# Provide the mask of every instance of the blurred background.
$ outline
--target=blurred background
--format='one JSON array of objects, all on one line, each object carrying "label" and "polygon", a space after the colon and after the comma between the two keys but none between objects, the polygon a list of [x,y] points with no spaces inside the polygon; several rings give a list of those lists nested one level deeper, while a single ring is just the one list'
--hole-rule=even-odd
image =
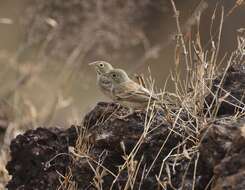
[{"label": "blurred background", "polygon": [[[174,60],[174,52],[176,41],[176,24],[173,9],[170,0],[109,0],[105,1],[97,0],[54,0],[50,1],[42,0],[1,0],[0,5],[0,127],[3,132],[9,125],[24,129],[42,126],[68,127],[72,124],[79,124],[86,113],[99,101],[109,101],[96,89],[96,74],[87,64],[93,61],[100,60],[108,61],[116,67],[124,68],[132,76],[136,73],[148,77],[150,68],[151,75],[156,81],[157,88],[164,88],[165,82],[175,67]],[[236,47],[236,30],[245,26],[245,9],[244,2],[240,0],[175,0],[176,6],[180,13],[180,21],[185,38],[190,38],[191,28],[201,11],[200,31],[205,49],[210,48],[210,25],[213,17],[214,21],[213,34],[218,30],[222,5],[225,11],[224,23],[220,56],[230,52]],[[170,83],[166,86],[169,91],[174,90]],[[180,65],[181,70],[185,71],[185,65]],[[218,12],[213,15],[215,8]]]}]

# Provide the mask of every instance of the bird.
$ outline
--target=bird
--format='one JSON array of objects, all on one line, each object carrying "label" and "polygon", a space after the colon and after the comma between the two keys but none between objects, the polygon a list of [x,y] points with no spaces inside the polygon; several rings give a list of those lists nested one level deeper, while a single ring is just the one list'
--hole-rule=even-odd
[{"label": "bird", "polygon": [[159,99],[152,93],[149,90],[135,82],[131,79],[130,78],[124,70],[120,69],[114,69],[105,74],[109,79],[110,80],[112,85],[111,90],[111,95],[113,99],[114,100],[123,106],[129,108],[129,113],[127,116],[131,114],[136,110],[141,110],[146,108],[150,100],[154,101],[158,101]]},{"label": "bird", "polygon": [[97,74],[97,84],[102,93],[107,97],[113,100],[112,94],[111,93],[112,83],[110,79],[105,74],[109,72],[114,69],[112,65],[109,63],[105,61],[97,61],[89,63],[90,66],[94,67],[95,70]]}]

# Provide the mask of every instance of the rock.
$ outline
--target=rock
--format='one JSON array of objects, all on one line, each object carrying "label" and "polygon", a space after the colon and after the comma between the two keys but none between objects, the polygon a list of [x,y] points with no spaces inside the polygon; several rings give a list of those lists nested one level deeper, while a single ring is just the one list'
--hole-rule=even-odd
[{"label": "rock", "polygon": [[76,131],[74,127],[73,127],[65,131],[55,128],[50,129],[40,128],[33,130],[28,131],[23,135],[18,135],[12,142],[10,147],[11,153],[11,161],[9,161],[6,167],[10,175],[12,175],[12,178],[7,185],[8,190],[12,190],[20,189],[31,190],[37,189],[39,190],[56,189],[60,183],[58,179],[59,177],[57,171],[64,175],[71,159],[68,154],[68,146],[70,145],[74,146],[76,138]]},{"label": "rock", "polygon": [[[211,90],[213,94],[209,94],[205,99],[207,104],[211,109],[209,110],[213,111],[217,107],[216,104],[220,102],[220,104],[217,111],[217,116],[228,115],[234,115],[236,111],[240,111],[245,109],[244,104],[245,106],[245,96],[244,98],[245,90],[245,67],[244,63],[239,65],[233,65],[228,68],[227,72],[223,78],[223,73],[222,73],[213,81],[213,85]],[[217,95],[215,98],[214,95],[212,95],[217,93]],[[206,112],[207,110],[207,105],[206,107]]]},{"label": "rock", "polygon": [[243,118],[238,120],[233,121],[227,118],[218,120],[208,126],[204,133],[202,134],[202,138],[199,150],[200,152],[200,157],[199,162],[203,169],[205,169],[205,175],[211,179],[212,175],[214,177],[211,190],[236,190],[245,188],[244,178],[245,168],[245,164],[244,159],[245,153],[244,149],[245,143],[245,135],[241,133],[244,129],[245,119]]},{"label": "rock", "polygon": [[234,136],[234,138],[232,138],[232,143],[229,147],[229,149],[222,160],[217,164],[214,168],[215,181],[214,181],[212,190],[241,190],[245,189],[245,147],[245,119],[242,119],[238,122],[236,122],[236,126],[237,130],[235,133],[237,135],[231,135],[231,132],[230,135],[231,137]]},{"label": "rock", "polygon": [[[193,146],[193,141],[185,138],[189,136],[190,132],[177,124],[172,126],[164,118],[164,113],[159,109],[152,118],[149,113],[146,120],[146,111],[135,113],[124,119],[119,119],[117,115],[123,115],[127,113],[126,109],[120,107],[116,104],[112,103],[99,103],[91,112],[87,114],[84,120],[84,126],[87,126],[88,131],[83,139],[87,141],[76,145],[75,149],[71,152],[70,156],[67,155],[69,146],[75,146],[76,135],[74,127],[67,131],[62,131],[58,129],[46,129],[40,128],[26,132],[24,135],[19,135],[11,144],[11,154],[12,160],[8,163],[7,168],[13,178],[7,185],[8,189],[53,189],[59,185],[57,170],[64,176],[70,167],[72,175],[72,180],[76,182],[78,189],[89,189],[95,187],[95,171],[98,172],[97,177],[102,172],[103,183],[101,184],[104,189],[109,189],[116,176],[117,179],[113,185],[113,189],[120,189],[125,186],[129,185],[128,177],[130,174],[128,170],[129,165],[132,165],[132,175],[138,163],[138,173],[135,177],[134,187],[144,189],[156,189],[159,185],[156,176],[159,175],[159,180],[164,182],[168,177],[167,173],[171,173],[171,183],[166,183],[166,187],[174,186],[176,187],[181,186],[181,179],[189,165],[189,159],[186,152],[186,157],[181,154],[181,159],[176,160],[176,156],[170,156]],[[130,155],[132,156],[127,166],[118,173],[118,166],[124,164],[125,160]],[[85,154],[81,153],[86,143],[91,146],[90,151]],[[144,133],[146,126],[145,121],[151,121],[148,130],[148,134]],[[169,170],[161,169],[163,164]],[[190,184],[183,184],[183,186],[190,186]],[[71,161],[71,157],[76,158]],[[175,163],[176,167],[171,165]],[[132,150],[134,154],[131,154]]]},{"label": "rock", "polygon": [[[90,156],[96,160],[100,160],[104,167],[112,173],[107,172],[103,177],[102,189],[109,189],[112,185],[112,181],[115,179],[113,175],[118,175],[117,179],[113,185],[113,189],[121,189],[128,185],[129,174],[127,168],[121,170],[119,174],[118,173],[118,166],[123,165],[126,158],[134,152],[133,156],[129,164],[135,164],[133,168],[138,164],[140,164],[136,178],[135,176],[134,188],[137,189],[141,187],[141,189],[155,189],[160,188],[156,176],[160,175],[159,180],[163,181],[167,179],[168,177],[166,169],[161,170],[162,163],[164,169],[167,165],[171,176],[171,184],[166,182],[166,187],[170,188],[170,186],[178,187],[182,186],[181,182],[183,175],[188,167],[189,159],[182,154],[184,147],[187,149],[194,145],[191,140],[186,139],[191,132],[178,125],[173,126],[164,119],[164,113],[158,109],[151,121],[151,125],[149,125],[148,134],[143,135],[146,128],[145,122],[149,120],[149,113],[145,121],[146,113],[144,111],[135,113],[123,119],[119,119],[116,115],[122,115],[127,114],[126,110],[122,108],[118,108],[118,105],[113,103],[99,103],[91,112],[87,114],[84,121],[84,125],[89,129],[89,139],[93,146],[90,152]],[[72,173],[78,183],[79,189],[86,189],[90,187],[94,176],[94,172],[90,169],[93,167],[96,171],[102,171],[103,169],[90,160],[90,165],[85,159],[80,159]],[[181,152],[182,159],[178,160],[175,167],[170,165],[174,163],[175,156],[171,157],[170,154],[177,154],[178,150]],[[182,185],[185,186],[191,186],[190,180]],[[187,140],[182,146],[183,140]]]},{"label": "rock", "polygon": [[199,149],[201,153],[201,158],[203,157],[207,166],[209,166],[213,168],[224,158],[227,152],[231,147],[234,139],[240,134],[239,126],[236,120],[232,122],[228,119],[220,119],[208,125],[206,130],[204,130],[202,135],[200,148]]},{"label": "rock", "polygon": [[[126,188],[133,189],[152,190],[164,188],[170,190],[175,189],[192,190],[193,183],[196,190],[204,190],[209,183],[209,190],[225,190],[245,189],[244,182],[245,164],[244,159],[245,153],[244,149],[245,143],[245,119],[230,120],[232,118],[220,118],[206,124],[199,135],[191,128],[195,123],[187,122],[187,113],[181,113],[171,116],[170,120],[166,121],[166,114],[161,110],[155,110],[153,115],[144,111],[137,112],[122,119],[118,117],[127,114],[127,110],[114,103],[101,102],[84,117],[83,127],[79,127],[79,137],[74,126],[65,131],[58,129],[48,129],[40,128],[29,131],[13,140],[11,144],[11,154],[12,160],[8,163],[7,168],[12,177],[7,186],[9,190],[16,189],[54,189],[58,187],[66,189],[68,185],[59,181],[60,174],[69,177],[70,183],[79,190],[92,189],[122,189]],[[192,181],[195,172],[195,183]]]}]

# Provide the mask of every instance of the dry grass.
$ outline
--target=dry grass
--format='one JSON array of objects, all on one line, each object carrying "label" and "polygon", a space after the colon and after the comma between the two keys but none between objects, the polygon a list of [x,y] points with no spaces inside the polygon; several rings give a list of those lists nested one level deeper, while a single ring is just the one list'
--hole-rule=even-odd
[{"label": "dry grass", "polygon": [[[165,90],[158,94],[164,99],[162,103],[166,106],[168,116],[173,126],[169,132],[169,134],[160,148],[156,157],[149,168],[143,168],[142,180],[148,176],[158,157],[164,148],[166,143],[173,133],[180,135],[175,129],[177,125],[182,127],[189,132],[189,136],[183,138],[183,141],[171,150],[167,156],[163,159],[159,174],[156,177],[160,188],[165,189],[169,186],[176,190],[171,181],[172,175],[170,168],[175,168],[181,160],[185,159],[189,160],[189,166],[194,163],[192,189],[195,189],[197,166],[199,157],[199,153],[198,149],[202,140],[199,136],[202,130],[205,129],[209,122],[216,119],[217,112],[222,101],[226,101],[226,97],[219,97],[218,92],[214,93],[210,90],[213,84],[213,80],[217,77],[221,66],[225,68],[219,85],[219,90],[224,90],[222,87],[224,78],[229,67],[234,64],[243,64],[245,53],[244,54],[245,39],[245,35],[238,35],[238,47],[234,52],[221,58],[219,54],[220,44],[224,19],[224,12],[222,8],[220,13],[215,10],[214,15],[220,14],[220,21],[219,28],[215,30],[215,35],[210,32],[210,36],[212,47],[210,50],[204,50],[200,37],[199,29],[200,21],[200,14],[196,15],[195,31],[198,31],[192,35],[193,39],[186,41],[184,38],[179,21],[180,16],[173,0],[171,1],[175,15],[178,32],[176,38],[175,60],[176,66],[176,70],[171,75],[171,79],[175,86],[175,93],[168,93]],[[102,190],[103,178],[108,171],[114,178],[110,189],[113,189],[114,185],[122,171],[126,170],[128,175],[126,185],[121,189],[134,189],[134,184],[140,167],[144,167],[141,164],[143,157],[139,160],[136,160],[135,157],[144,140],[150,133],[149,128],[155,115],[154,111],[148,106],[147,112],[150,117],[145,121],[144,131],[130,154],[124,154],[123,159],[126,161],[119,167],[117,175],[113,173],[103,166],[101,161],[92,161],[97,164],[97,168],[90,164],[91,168],[94,172],[94,180],[92,184],[95,189]],[[84,148],[84,144],[82,139],[84,139],[84,133],[76,146],[76,153],[72,152],[73,156],[81,158],[89,158],[89,149]],[[211,93],[215,97],[212,103],[205,113],[203,105],[207,105],[204,98]],[[186,71],[184,81],[179,70],[179,65],[184,63],[186,66]],[[180,113],[188,113],[190,121],[183,121],[180,117]],[[237,100],[238,104],[234,106],[241,108],[245,105],[239,100]],[[244,109],[236,114],[237,118],[244,115]],[[193,146],[187,149],[185,144],[191,141]],[[167,172],[167,177],[162,179],[162,172]],[[186,175],[182,177],[182,189],[184,185]],[[205,189],[208,189],[213,179],[211,179]],[[139,77],[139,82],[144,85],[146,84]],[[173,112],[171,108],[178,108],[178,111]],[[123,142],[120,147],[125,150]],[[87,163],[91,163],[91,159],[87,159]],[[193,126],[193,120],[197,123]],[[191,168],[187,167],[186,171],[186,172]],[[231,95],[227,91],[227,96]]]},{"label": "dry grass", "polygon": [[[209,109],[205,113],[202,106],[206,104],[205,97],[211,92],[212,82],[216,77],[221,65],[226,67],[223,77],[224,78],[229,67],[234,63],[238,64],[244,62],[245,50],[245,43],[244,30],[239,31],[238,39],[238,47],[230,56],[226,55],[220,60],[219,55],[220,43],[223,23],[225,19],[224,12],[214,12],[214,15],[220,14],[221,16],[219,27],[213,35],[210,31],[210,38],[212,46],[211,50],[204,50],[200,37],[199,28],[200,22],[200,15],[197,14],[195,20],[196,32],[188,42],[184,37],[179,20],[180,15],[175,5],[173,0],[171,0],[176,19],[177,29],[175,55],[175,71],[171,74],[170,78],[175,87],[175,93],[168,93],[165,89],[160,92],[162,99],[162,104],[167,108],[167,116],[166,120],[172,124],[172,127],[167,138],[160,148],[155,160],[158,158],[172,134],[178,132],[174,130],[177,125],[182,127],[189,132],[189,136],[185,137],[181,143],[172,149],[162,162],[161,168],[159,173],[156,177],[160,187],[165,190],[168,184],[174,189],[177,189],[172,185],[170,167],[174,168],[182,158],[189,159],[189,164],[194,163],[193,178],[193,190],[194,190],[196,178],[196,168],[199,156],[198,148],[201,141],[199,137],[201,130],[206,127],[207,123],[216,119],[217,112],[222,101],[226,101],[225,97],[218,97],[218,92],[212,95],[215,97],[212,105],[215,109]],[[8,61],[8,65],[2,70],[0,77],[4,78],[6,73],[12,75],[12,80],[8,80],[9,84],[4,86],[0,93],[3,100],[11,103],[12,117],[14,118],[9,125],[14,127],[9,127],[5,137],[5,144],[9,147],[10,140],[17,134],[29,128],[33,128],[40,123],[48,123],[54,118],[57,111],[73,105],[72,100],[69,95],[64,97],[65,92],[69,91],[71,87],[67,89],[65,87],[66,82],[70,80],[76,72],[68,64],[61,68],[52,68],[47,64],[35,64],[30,63],[20,64],[16,59],[17,55],[5,53],[0,54],[1,62]],[[127,181],[123,189],[133,189],[138,172],[143,158],[140,161],[135,159],[136,155],[144,140],[150,133],[149,129],[155,115],[154,111],[148,106],[147,112],[150,117],[145,120],[144,132],[139,139],[131,153],[127,155],[126,150],[123,158],[125,161],[119,168],[116,174],[102,165],[103,160],[95,160],[89,156],[91,146],[86,142],[86,128],[82,129],[75,149],[70,149],[71,156],[75,159],[83,159],[90,165],[91,169],[94,173],[94,178],[92,184],[95,189],[102,190],[103,178],[109,172],[114,178],[110,189],[113,189],[115,183],[122,171],[126,170],[128,175]],[[48,104],[44,104],[41,98],[37,106],[28,94],[32,93],[36,96],[35,92],[31,92],[29,86],[37,86],[39,90],[48,92],[46,98],[52,99]],[[60,174],[60,189],[76,190],[77,186],[72,179],[72,172],[68,169],[68,173],[64,176]],[[45,87],[49,80],[49,75],[47,81],[43,81],[44,76],[50,70],[56,70],[58,74],[53,86]],[[69,63],[73,63],[78,56],[77,51],[81,51],[80,47],[76,47],[71,55],[67,59]],[[7,150],[4,149],[0,156],[0,166],[5,165],[7,161],[6,154]],[[71,120],[79,120],[79,112],[74,108],[72,115]],[[190,116],[190,121],[183,121],[179,116],[184,112]],[[185,64],[186,69],[184,81],[180,69],[180,64]],[[9,178],[4,169],[0,168],[0,176],[4,175],[5,183]],[[154,160],[148,170],[144,169],[143,176],[147,177],[155,162]],[[185,143],[189,141],[193,142],[193,146],[187,149]],[[244,107],[244,105],[239,99],[236,107]],[[244,115],[244,110],[236,114],[237,117]],[[168,175],[162,180],[162,173],[166,171]],[[220,90],[224,91],[221,80],[219,86]],[[183,187],[186,176],[183,176],[182,185]],[[179,109],[173,113],[172,109],[173,107]],[[154,80],[151,79],[149,83],[154,84]],[[239,5],[244,1],[238,1],[237,5]],[[228,13],[232,14],[236,7]],[[196,125],[191,124],[194,119]],[[122,149],[125,149],[122,142]],[[53,89],[51,93],[47,91]],[[228,92],[226,96],[231,96]]]}]

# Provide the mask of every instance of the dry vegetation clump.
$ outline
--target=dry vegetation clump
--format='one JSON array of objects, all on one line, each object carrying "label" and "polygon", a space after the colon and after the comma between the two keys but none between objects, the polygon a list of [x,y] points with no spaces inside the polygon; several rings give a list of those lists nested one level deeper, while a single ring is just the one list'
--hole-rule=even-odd
[{"label": "dry vegetation clump", "polygon": [[[160,23],[164,23],[161,18],[171,18],[171,4],[167,1],[151,1],[147,0],[141,1],[109,1],[103,4],[99,1],[89,0],[77,1],[79,0],[71,0],[68,2],[63,0],[53,1],[31,1],[27,0],[22,2],[24,10],[17,20],[5,19],[0,18],[0,23],[7,22],[15,26],[17,30],[21,29],[20,39],[20,43],[15,52],[0,50],[0,83],[1,87],[0,92],[0,146],[1,150],[0,159],[0,165],[5,166],[10,158],[9,155],[9,147],[12,139],[30,129],[34,129],[41,125],[47,127],[51,125],[69,127],[67,123],[76,121],[80,122],[82,109],[87,110],[93,103],[93,99],[97,99],[98,95],[92,91],[90,95],[87,93],[92,85],[94,76],[88,74],[84,64],[88,59],[95,59],[102,58],[108,60],[115,61],[117,65],[124,62],[135,66],[139,63],[144,66],[146,59],[159,56],[152,51],[157,44],[157,51],[162,47],[155,28],[163,36],[162,31],[172,32],[174,28],[169,25],[164,30],[159,28]],[[0,168],[1,178],[1,182],[4,186],[10,178],[5,168]],[[197,3],[193,3],[194,8]]]},{"label": "dry vegetation clump", "polygon": [[[245,73],[244,58],[245,36],[239,31],[237,49],[229,55],[219,58],[220,43],[224,14],[222,7],[221,12],[215,11],[214,14],[220,14],[220,22],[217,33],[211,35],[211,47],[208,51],[203,48],[199,34],[200,15],[197,15],[195,32],[191,37],[192,41],[188,44],[183,36],[180,25],[178,12],[173,1],[171,1],[176,20],[178,32],[176,38],[175,59],[176,71],[170,76],[175,86],[175,93],[169,93],[165,91],[158,94],[162,97],[162,104],[166,109],[149,109],[131,115],[124,119],[120,119],[116,116],[125,114],[126,110],[114,103],[101,102],[85,116],[82,126],[72,127],[66,131],[42,129],[32,130],[16,138],[11,144],[11,151],[12,159],[8,164],[8,170],[13,177],[8,184],[8,189],[30,189],[34,187],[41,189],[125,189],[150,189],[221,190],[227,189],[234,190],[241,190],[245,188],[244,179],[245,168],[244,159],[244,148],[245,143],[244,126],[245,102],[244,95]],[[182,80],[179,68],[181,63],[186,65],[185,80]]]}]

